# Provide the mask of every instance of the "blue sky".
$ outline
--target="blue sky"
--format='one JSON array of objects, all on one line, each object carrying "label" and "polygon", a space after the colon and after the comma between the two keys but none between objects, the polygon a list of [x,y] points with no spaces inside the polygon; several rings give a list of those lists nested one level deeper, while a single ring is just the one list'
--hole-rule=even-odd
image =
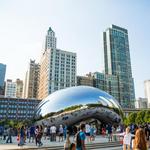
[{"label": "blue sky", "polygon": [[49,26],[54,30],[57,38],[57,48],[65,50],[72,51],[77,53],[77,75],[84,75],[89,72],[102,71],[103,69],[103,49],[102,32],[112,24],[115,24],[128,29],[129,34],[130,50],[132,69],[132,71],[135,82],[136,97],[144,97],[144,80],[150,79],[150,70],[149,66],[150,50],[150,10],[149,8],[150,4],[149,0],[98,0],[10,0],[0,0],[0,63],[7,64],[6,79],[10,78],[14,80],[18,78],[24,79],[25,72],[27,68],[30,59],[36,59],[38,63],[41,54],[46,32]]}]

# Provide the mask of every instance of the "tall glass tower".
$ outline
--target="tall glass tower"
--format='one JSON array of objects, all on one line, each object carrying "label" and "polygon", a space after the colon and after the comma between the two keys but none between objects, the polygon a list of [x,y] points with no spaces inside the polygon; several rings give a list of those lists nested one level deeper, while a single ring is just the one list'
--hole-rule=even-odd
[{"label": "tall glass tower", "polygon": [[7,65],[0,63],[0,86],[4,86],[4,82],[6,70],[6,66]]},{"label": "tall glass tower", "polygon": [[4,95],[4,83],[6,70],[6,65],[1,63],[0,64],[0,95]]},{"label": "tall glass tower", "polygon": [[105,73],[105,74],[116,75],[118,79],[118,90],[117,88],[119,96],[118,94],[119,99],[118,100],[122,107],[133,107],[134,103],[135,96],[134,87],[134,82],[132,76],[131,66],[130,55],[129,45],[128,36],[128,31],[125,29],[121,27],[119,27],[115,25],[111,25],[111,27],[105,30],[107,31],[103,32],[104,55]]}]

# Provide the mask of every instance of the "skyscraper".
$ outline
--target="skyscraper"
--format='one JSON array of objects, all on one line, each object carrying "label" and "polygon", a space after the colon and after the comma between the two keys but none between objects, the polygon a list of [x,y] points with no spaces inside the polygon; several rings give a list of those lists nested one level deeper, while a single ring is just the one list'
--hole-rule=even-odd
[{"label": "skyscraper", "polygon": [[145,98],[146,96],[148,103],[147,101],[148,107],[149,109],[150,107],[150,80],[146,80],[145,82],[144,80],[145,93]]},{"label": "skyscraper", "polygon": [[[40,66],[40,72],[39,87],[38,98],[41,99],[45,98],[46,97],[53,92],[57,90],[66,88],[67,87],[75,86],[76,84],[76,53],[74,53],[62,50],[56,48],[56,39],[54,31],[53,32],[51,28],[49,28],[46,38],[45,45],[48,45],[44,48],[46,48],[43,53],[41,57]],[[48,43],[48,39],[54,39],[50,41],[49,46]],[[51,38],[49,37],[52,36]]]},{"label": "skyscraper", "polygon": [[104,60],[105,70],[105,74],[113,75],[117,76],[118,80],[118,84],[119,90],[118,88],[119,94],[119,98],[118,100],[120,104],[124,107],[129,107],[133,105],[134,105],[135,96],[134,89],[134,82],[132,76],[131,66],[130,55],[129,45],[128,36],[128,31],[125,29],[121,27],[114,25],[107,29],[106,30],[103,34],[104,52]]},{"label": "skyscraper", "polygon": [[67,87],[75,86],[76,84],[76,54],[71,52],[67,52],[59,49],[47,49],[44,53],[41,59],[40,66],[40,72],[39,93],[39,99],[43,99],[44,98],[53,92],[59,90],[59,89],[63,89]]},{"label": "skyscraper", "polygon": [[7,79],[5,87],[5,97],[10,97],[15,98],[16,96],[16,82],[12,82],[12,80],[11,79]]},{"label": "skyscraper", "polygon": [[45,50],[51,48],[56,49],[56,40],[57,40],[55,36],[55,33],[51,28],[50,26],[49,29],[48,29],[45,41]]},{"label": "skyscraper", "polygon": [[23,98],[37,98],[38,87],[39,79],[39,71],[40,67],[38,63],[35,63],[35,60],[30,60],[29,68],[28,69],[26,73],[25,78],[23,92]]},{"label": "skyscraper", "polygon": [[0,64],[0,95],[4,95],[4,83],[6,70],[6,65],[1,63]]},{"label": "skyscraper", "polygon": [[16,97],[18,98],[22,98],[23,90],[23,81],[19,79],[16,79]]}]

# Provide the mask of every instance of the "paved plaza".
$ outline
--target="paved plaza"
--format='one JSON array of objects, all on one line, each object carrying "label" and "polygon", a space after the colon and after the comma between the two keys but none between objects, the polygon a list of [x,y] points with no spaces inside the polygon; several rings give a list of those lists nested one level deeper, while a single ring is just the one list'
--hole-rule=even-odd
[{"label": "paved plaza", "polygon": [[[34,144],[36,143],[29,143],[28,139],[26,140],[26,144],[23,146],[22,147],[18,146],[17,137],[13,137],[12,139],[13,143],[5,143],[5,141],[1,140],[0,141],[0,150],[12,150],[10,149],[14,150],[17,149],[15,150],[20,149],[20,150],[24,149],[28,149],[29,150],[30,148],[41,149],[43,147],[43,150],[44,150],[44,147],[49,147],[62,146],[64,145],[64,141],[62,142],[58,142],[58,138],[57,136],[57,141],[55,142],[50,142],[50,140],[48,139],[44,140],[44,138],[42,138],[43,145],[42,147],[39,147]],[[96,143],[94,144],[103,143],[108,143],[109,146],[108,139],[106,138],[101,136],[97,136],[95,140],[95,141],[90,142],[88,143],[86,139],[86,144],[91,144],[94,143],[92,144]],[[92,150],[122,150],[122,146],[118,146],[120,147],[116,147],[100,148],[92,148]],[[73,137],[70,137],[70,141],[73,142],[74,142]]]},{"label": "paved plaza", "polygon": [[[22,149],[31,148],[35,148],[39,149],[39,147],[34,144],[36,143],[29,143],[27,138],[26,143],[23,147],[20,147],[18,146],[17,137],[13,137],[12,139],[13,143],[5,143],[5,141],[1,140],[0,143],[0,150],[4,150],[17,149]],[[64,141],[62,142],[58,142],[58,138],[57,136],[57,141],[55,142],[50,142],[50,140],[46,139],[45,141],[43,137],[42,139],[43,145],[42,147],[46,147],[57,146],[62,146],[64,145]],[[97,136],[95,140],[96,141],[89,142],[89,144],[93,143],[97,144],[95,143],[104,143],[108,142],[108,139],[104,137],[100,136]],[[113,148],[109,148],[109,149],[109,150],[113,149],[111,150],[121,150],[121,147],[117,148],[119,147],[115,148],[117,147]],[[73,137],[70,137],[70,141],[73,142],[74,142]],[[100,149],[103,150],[107,150],[108,148],[102,148]],[[86,144],[88,143],[86,140]],[[99,149],[94,149],[97,150]]]}]

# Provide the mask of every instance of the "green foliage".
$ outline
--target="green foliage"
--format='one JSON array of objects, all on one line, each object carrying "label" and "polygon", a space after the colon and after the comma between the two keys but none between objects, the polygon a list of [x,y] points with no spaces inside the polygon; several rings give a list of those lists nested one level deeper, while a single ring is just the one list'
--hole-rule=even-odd
[{"label": "green foliage", "polygon": [[5,119],[0,121],[0,125],[7,127],[11,127],[10,126],[14,128],[19,128],[23,126],[27,126],[32,124],[34,122],[31,120],[25,120],[21,121],[17,120],[9,120]]},{"label": "green foliage", "polygon": [[128,126],[129,125],[128,122],[128,118],[127,117],[123,117],[123,121],[124,125]]},{"label": "green foliage", "polygon": [[132,124],[130,123],[141,124],[141,125],[145,123],[150,123],[150,110],[141,110],[143,111],[135,112],[130,113],[128,117],[123,119],[124,124],[127,125]]},{"label": "green foliage", "polygon": [[135,120],[135,123],[138,124],[144,124],[145,123],[144,119],[145,113],[146,111],[144,109],[143,111],[139,111],[137,114],[137,116]]},{"label": "green foliage", "polygon": [[150,110],[149,110],[145,112],[144,121],[148,123],[150,123]]},{"label": "green foliage", "polygon": [[135,112],[131,112],[133,113],[130,113],[127,119],[127,125],[132,124],[130,123],[135,123],[136,117],[137,117],[137,113]]}]

